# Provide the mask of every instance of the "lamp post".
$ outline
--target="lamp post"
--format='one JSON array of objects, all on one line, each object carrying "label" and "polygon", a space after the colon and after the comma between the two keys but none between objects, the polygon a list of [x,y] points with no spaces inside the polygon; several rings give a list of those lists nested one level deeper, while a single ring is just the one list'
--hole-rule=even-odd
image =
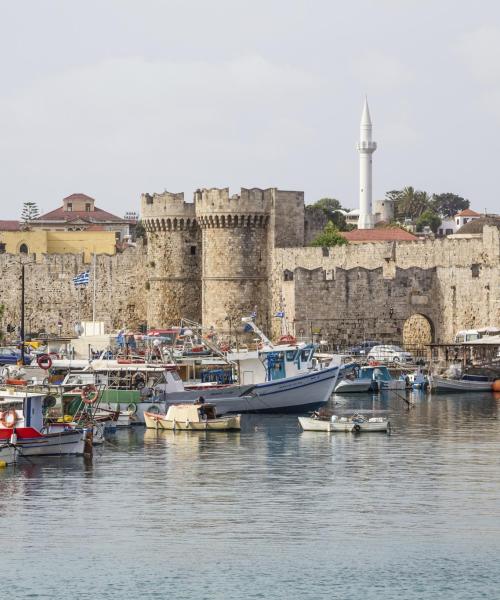
[{"label": "lamp post", "polygon": [[26,264],[31,265],[34,263],[32,262],[26,263],[21,260],[21,313],[20,334],[21,342],[20,346],[21,354],[21,364],[24,365],[25,363],[25,268]]}]

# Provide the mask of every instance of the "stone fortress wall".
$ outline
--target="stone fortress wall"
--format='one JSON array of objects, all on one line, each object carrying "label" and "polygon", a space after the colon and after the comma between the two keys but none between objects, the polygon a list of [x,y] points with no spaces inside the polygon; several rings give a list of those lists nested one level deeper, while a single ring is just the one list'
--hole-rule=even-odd
[{"label": "stone fortress wall", "polygon": [[[0,304],[4,304],[3,331],[9,323],[17,329],[20,323],[21,297],[21,258],[25,264],[25,332],[45,332],[55,334],[59,333],[57,323],[62,322],[62,335],[74,335],[74,325],[81,320],[92,321],[93,285],[93,266],[86,262],[83,254],[33,254],[27,255],[0,254]],[[143,246],[139,243],[136,248],[130,248],[120,254],[110,255],[96,255],[96,320],[104,322],[107,331],[117,330],[123,326],[134,328],[145,322],[145,285],[144,268],[146,257]],[[86,270],[91,270],[91,283],[86,287],[75,288],[72,278]]]},{"label": "stone fortress wall", "polygon": [[[482,237],[470,239],[442,239],[412,242],[398,242],[354,244],[329,248],[302,248],[280,249],[275,250],[271,285],[272,297],[271,314],[284,308],[296,334],[310,334],[311,329],[320,330],[322,336],[342,343],[357,339],[405,340],[409,344],[421,335],[415,322],[414,332],[404,324],[414,315],[422,315],[429,324],[433,342],[450,342],[457,330],[500,324],[500,231],[494,227],[485,227]],[[274,322],[275,333],[278,324]]]},{"label": "stone fortress wall", "polygon": [[[310,336],[312,330],[335,344],[354,343],[362,339],[450,341],[457,330],[500,324],[500,231],[485,225],[482,237],[470,239],[442,239],[431,241],[353,244],[331,248],[315,248],[305,246],[322,227],[322,216],[305,210],[303,193],[275,189],[245,189],[230,197],[228,188],[196,190],[193,202],[186,202],[183,194],[162,193],[142,195],[142,217],[148,237],[147,248],[139,245],[113,257],[105,254],[97,256],[97,319],[104,321],[108,330],[145,324],[151,327],[168,327],[184,316],[224,331],[257,308],[257,322],[277,336],[283,322],[273,315],[285,309],[287,324],[296,335]],[[0,254],[0,303],[5,306],[3,325],[20,323],[20,260],[37,262],[26,268],[26,330],[57,332],[57,321],[63,322],[63,334],[71,334],[76,321],[92,319],[92,284],[85,289],[75,289],[71,278],[90,267],[82,254]]]}]

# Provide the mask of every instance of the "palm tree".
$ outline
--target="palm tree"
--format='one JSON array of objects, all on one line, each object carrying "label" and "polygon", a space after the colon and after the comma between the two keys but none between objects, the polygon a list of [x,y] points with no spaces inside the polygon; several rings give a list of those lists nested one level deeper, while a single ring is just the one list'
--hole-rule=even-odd
[{"label": "palm tree", "polygon": [[412,186],[407,186],[398,194],[395,206],[395,215],[397,219],[402,220],[406,218],[413,220],[417,219],[423,212],[429,208],[431,197],[426,191],[415,190]]}]

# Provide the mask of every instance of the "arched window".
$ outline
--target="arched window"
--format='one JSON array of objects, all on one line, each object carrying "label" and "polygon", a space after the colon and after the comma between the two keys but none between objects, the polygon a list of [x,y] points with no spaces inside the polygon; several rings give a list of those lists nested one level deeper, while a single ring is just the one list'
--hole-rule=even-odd
[{"label": "arched window", "polygon": [[29,253],[28,246],[24,243],[22,244],[21,244],[19,248],[19,252],[23,254],[27,254]]}]

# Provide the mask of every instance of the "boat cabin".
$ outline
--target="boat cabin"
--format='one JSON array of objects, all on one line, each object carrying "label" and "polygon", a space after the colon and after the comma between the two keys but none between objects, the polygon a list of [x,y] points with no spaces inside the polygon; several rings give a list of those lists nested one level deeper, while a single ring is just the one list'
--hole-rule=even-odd
[{"label": "boat cabin", "polygon": [[0,401],[0,429],[11,429],[14,427],[30,427],[40,431],[43,427],[43,412],[47,404],[45,396],[33,393],[28,393],[14,392],[10,394],[2,394]]},{"label": "boat cabin", "polygon": [[182,422],[189,421],[193,423],[199,423],[217,418],[216,409],[215,405],[207,403],[198,403],[196,404],[184,404],[172,405],[169,407],[165,418],[169,421],[177,421]]}]

